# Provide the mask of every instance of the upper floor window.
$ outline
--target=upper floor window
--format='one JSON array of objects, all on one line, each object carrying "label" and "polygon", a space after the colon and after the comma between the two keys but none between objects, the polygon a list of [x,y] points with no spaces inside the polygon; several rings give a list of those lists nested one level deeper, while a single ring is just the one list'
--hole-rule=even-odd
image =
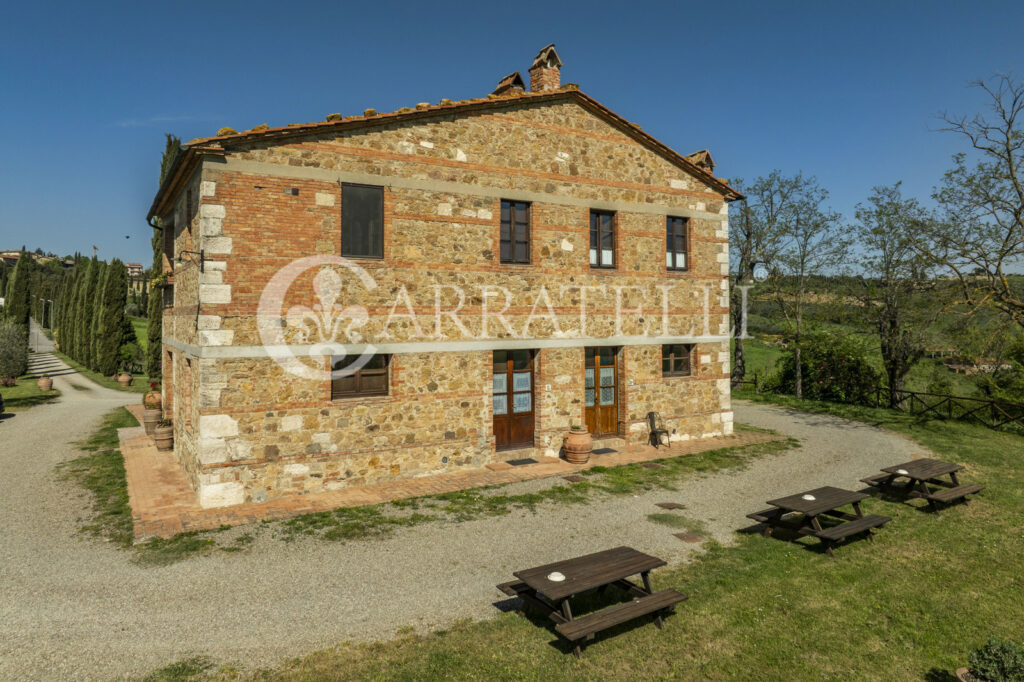
[{"label": "upper floor window", "polygon": [[343,256],[367,258],[383,258],[383,187],[347,183],[342,185],[341,216],[342,227],[341,242],[341,252]]},{"label": "upper floor window", "polygon": [[692,373],[692,360],[695,346],[692,344],[666,344],[662,346],[662,366],[663,376],[667,377],[678,376],[690,376]]},{"label": "upper floor window", "polygon": [[610,212],[598,211],[590,211],[590,266],[596,268],[615,268],[614,251],[615,247],[614,222],[614,214]]},{"label": "upper floor window", "polygon": [[684,271],[688,269],[688,218],[668,217],[666,224],[666,265],[669,270],[679,270]]},{"label": "upper floor window", "polygon": [[501,200],[500,246],[500,263],[530,264],[530,203],[524,202]]},{"label": "upper floor window", "polygon": [[361,357],[358,353],[344,356],[332,356],[332,369],[331,394],[332,400],[349,397],[379,395],[388,395],[388,368],[390,355],[375,354],[358,369],[351,369]]}]

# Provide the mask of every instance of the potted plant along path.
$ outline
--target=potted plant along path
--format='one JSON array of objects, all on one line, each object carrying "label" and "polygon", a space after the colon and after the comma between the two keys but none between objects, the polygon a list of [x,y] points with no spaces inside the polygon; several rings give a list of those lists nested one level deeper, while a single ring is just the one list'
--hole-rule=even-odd
[{"label": "potted plant along path", "polygon": [[575,464],[585,464],[589,460],[593,447],[593,440],[591,434],[579,425],[572,425],[569,433],[563,438],[563,448],[566,461]]},{"label": "potted plant along path", "polygon": [[42,391],[47,392],[52,390],[53,380],[46,374],[42,374],[37,380],[37,387]]},{"label": "potted plant along path", "polygon": [[144,410],[143,417],[143,425],[147,435],[153,436],[156,425],[163,418],[162,401],[161,393],[156,382],[150,382],[150,391],[143,395],[143,401]]},{"label": "potted plant along path", "polygon": [[174,438],[172,421],[168,419],[161,419],[154,428],[153,434],[156,446],[159,451],[166,451],[173,450],[173,446]]},{"label": "potted plant along path", "polygon": [[130,386],[132,382],[133,378],[131,374],[128,370],[127,366],[122,365],[122,371],[118,374],[117,379],[118,384],[122,387],[126,388]]},{"label": "potted plant along path", "polygon": [[965,668],[959,668],[956,672],[957,679],[961,682],[1019,682],[1024,681],[1024,648],[1011,641],[1002,641],[992,636],[983,646],[972,651],[969,655],[969,666]]}]

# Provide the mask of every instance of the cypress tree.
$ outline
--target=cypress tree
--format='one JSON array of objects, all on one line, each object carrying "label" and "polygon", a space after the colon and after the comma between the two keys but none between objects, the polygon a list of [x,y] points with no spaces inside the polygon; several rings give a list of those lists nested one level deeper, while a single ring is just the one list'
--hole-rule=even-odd
[{"label": "cypress tree", "polygon": [[61,325],[59,335],[61,350],[69,356],[73,356],[74,336],[74,331],[76,324],[76,317],[77,311],[76,302],[83,270],[81,263],[78,263],[71,274],[70,284],[62,302]]},{"label": "cypress tree", "polygon": [[10,280],[4,308],[6,318],[20,324],[28,326],[30,310],[29,302],[29,290],[31,265],[30,258],[26,253],[22,253],[15,267]]},{"label": "cypress tree", "polygon": [[[152,287],[147,296],[147,341],[145,359],[145,372],[153,380],[159,381],[161,376],[162,342],[163,291]],[[175,156],[180,150],[181,140],[174,135],[166,134],[165,149],[162,155],[158,185],[162,185],[170,168]],[[153,251],[153,260],[149,275],[153,279],[163,273],[163,232],[158,228],[153,231],[151,242]],[[155,220],[160,226],[160,218]]]},{"label": "cypress tree", "polygon": [[95,295],[99,271],[99,262],[94,258],[88,264],[77,302],[78,310],[78,321],[76,325],[75,360],[84,365],[89,366],[88,358],[91,344],[92,320],[93,316]]},{"label": "cypress tree", "polygon": [[88,359],[87,366],[94,370],[98,370],[98,355],[99,331],[102,308],[103,292],[106,275],[109,269],[108,264],[104,261],[98,261],[99,268],[97,276],[96,286],[93,293],[92,304],[93,311],[92,315],[91,324],[90,342],[88,349]]},{"label": "cypress tree", "polygon": [[96,370],[105,376],[117,373],[120,360],[120,351],[124,336],[125,312],[127,288],[127,276],[125,267],[119,259],[114,259],[105,269],[104,283],[98,300],[95,342],[95,358]]}]

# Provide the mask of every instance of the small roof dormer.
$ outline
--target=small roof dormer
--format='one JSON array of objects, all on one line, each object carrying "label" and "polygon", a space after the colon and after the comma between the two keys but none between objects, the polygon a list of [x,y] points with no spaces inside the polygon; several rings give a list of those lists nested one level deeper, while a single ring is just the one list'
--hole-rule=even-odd
[{"label": "small roof dormer", "polygon": [[525,92],[525,84],[521,76],[520,72],[517,71],[501,79],[492,94],[495,95],[508,95],[521,94]]}]

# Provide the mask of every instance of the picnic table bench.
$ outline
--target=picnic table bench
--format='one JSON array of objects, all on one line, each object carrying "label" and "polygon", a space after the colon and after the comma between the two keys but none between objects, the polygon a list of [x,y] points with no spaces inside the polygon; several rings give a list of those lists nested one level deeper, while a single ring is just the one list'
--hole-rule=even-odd
[{"label": "picnic table bench", "polygon": [[[865,484],[895,492],[904,491],[908,497],[927,499],[930,510],[938,510],[938,503],[947,504],[960,500],[968,501],[967,495],[974,494],[983,490],[984,486],[976,484],[960,484],[957,474],[964,466],[929,458],[923,458],[881,469],[881,473],[861,479]],[[948,482],[940,477],[949,476]],[[900,483],[901,479],[906,479],[905,483]]]},{"label": "picnic table bench", "polygon": [[[769,538],[775,528],[785,528],[803,535],[809,535],[819,539],[829,556],[834,556],[833,547],[851,536],[863,533],[871,540],[874,529],[884,526],[891,518],[879,515],[864,515],[860,507],[860,501],[866,499],[868,495],[829,486],[769,501],[771,508],[749,514],[746,517],[763,524],[762,535]],[[838,519],[840,523],[826,527],[822,525],[819,517]],[[853,505],[854,514],[840,510],[844,505]]]},{"label": "picnic table bench", "polygon": [[[592,640],[597,633],[646,615],[655,614],[655,625],[662,627],[662,614],[688,597],[672,589],[653,592],[649,575],[651,570],[665,565],[665,561],[622,545],[616,548],[514,572],[517,579],[497,586],[505,594],[517,597],[554,620],[556,633],[573,643],[573,652],[577,657],[581,657],[581,642]],[[631,601],[617,604],[580,617],[574,617],[569,599],[584,593],[596,590],[603,592],[612,585],[635,597]],[[643,583],[638,585],[628,578],[639,574]],[[557,581],[558,573],[565,577]]]}]

